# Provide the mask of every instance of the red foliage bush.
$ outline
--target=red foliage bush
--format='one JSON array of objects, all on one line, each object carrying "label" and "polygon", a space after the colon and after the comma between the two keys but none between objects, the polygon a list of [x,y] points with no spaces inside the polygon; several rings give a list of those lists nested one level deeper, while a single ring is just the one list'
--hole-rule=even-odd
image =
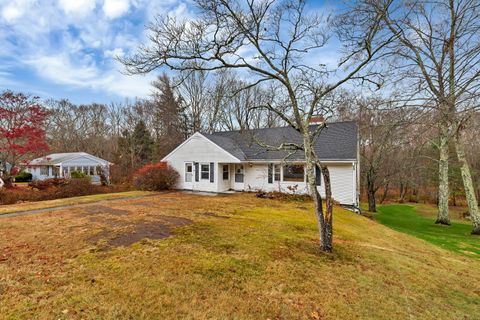
[{"label": "red foliage bush", "polygon": [[137,189],[142,190],[154,191],[167,190],[173,189],[179,177],[179,173],[165,162],[160,162],[153,164],[148,164],[141,168],[136,171],[134,178],[134,185]]}]

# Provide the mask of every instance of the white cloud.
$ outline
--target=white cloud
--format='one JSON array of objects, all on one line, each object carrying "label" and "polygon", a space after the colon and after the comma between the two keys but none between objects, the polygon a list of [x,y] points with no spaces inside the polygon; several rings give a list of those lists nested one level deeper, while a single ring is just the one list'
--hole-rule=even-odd
[{"label": "white cloud", "polygon": [[119,57],[123,57],[125,54],[124,50],[121,48],[115,48],[111,50],[106,50],[104,54],[106,58],[107,57],[114,58]]},{"label": "white cloud", "polygon": [[47,78],[56,83],[79,86],[84,86],[86,82],[97,77],[98,75],[98,71],[92,63],[87,61],[84,62],[80,61],[73,63],[67,55],[62,53],[57,55],[46,56],[42,55],[34,57],[26,61],[34,69],[43,77]]},{"label": "white cloud", "polygon": [[[140,76],[129,76],[122,74],[118,71],[122,66],[117,62],[114,63],[114,67],[107,71],[103,71],[99,69],[91,58],[87,57],[82,61],[75,60],[63,53],[58,55],[45,56],[41,55],[33,58],[26,62],[37,71],[37,73],[53,82],[58,84],[74,86],[78,88],[86,88],[98,91],[106,91],[111,94],[115,94],[124,97],[146,96],[150,93],[151,83],[154,79],[154,75]],[[116,51],[112,50],[111,54]]]},{"label": "white cloud", "polygon": [[61,7],[66,14],[72,14],[84,16],[90,13],[95,9],[96,5],[96,1],[94,0],[60,0],[59,3]]},{"label": "white cloud", "polygon": [[[114,57],[128,55],[141,43],[146,41],[144,26],[154,14],[168,13],[186,17],[190,12],[185,0],[165,0],[159,1],[137,0],[0,0],[0,87],[27,89],[31,92],[42,89],[53,92],[58,96],[68,97],[68,92],[72,89],[85,89],[86,95],[90,92],[103,93],[113,96],[130,98],[135,97],[145,97],[149,95],[155,75],[139,76],[128,76],[120,73],[124,68]],[[31,78],[24,75],[31,71]],[[130,20],[130,13],[136,18]]]},{"label": "white cloud", "polygon": [[15,1],[11,1],[1,9],[1,16],[8,22],[12,22],[24,15],[24,14],[28,8],[32,5],[34,1],[32,0],[13,0]]},{"label": "white cloud", "polygon": [[106,17],[110,19],[114,19],[119,17],[125,14],[129,9],[130,5],[129,0],[105,0],[103,6],[103,11]]}]

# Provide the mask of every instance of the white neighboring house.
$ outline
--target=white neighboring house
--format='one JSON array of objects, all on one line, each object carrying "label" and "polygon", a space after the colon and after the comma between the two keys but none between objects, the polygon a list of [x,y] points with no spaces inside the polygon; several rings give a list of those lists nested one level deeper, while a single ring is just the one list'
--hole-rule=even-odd
[{"label": "white neighboring house", "polygon": [[75,152],[71,153],[56,153],[32,160],[26,165],[26,171],[32,174],[32,180],[43,180],[56,177],[61,178],[69,178],[72,171],[81,171],[92,178],[92,183],[100,183],[100,175],[99,168],[102,168],[107,177],[107,181],[109,178],[109,168],[112,163],[108,161],[89,154],[84,152]]},{"label": "white neighboring house", "polygon": [[[302,136],[291,127],[280,127],[243,131],[232,131],[209,134],[195,133],[175,149],[162,160],[167,162],[180,173],[180,177],[177,183],[177,189],[213,192],[222,192],[230,190],[245,191],[272,191],[306,193],[308,189],[304,167],[304,156],[302,150],[289,155],[286,151],[273,151],[261,146],[258,141],[270,146],[279,146],[283,141],[302,145]],[[341,204],[359,206],[359,149],[358,128],[356,123],[352,121],[344,122],[328,123],[319,136],[315,144],[315,150],[317,154],[330,171],[333,198]],[[319,192],[324,196],[323,178],[321,172],[317,169],[316,182]],[[312,131],[318,125],[312,124]]]}]

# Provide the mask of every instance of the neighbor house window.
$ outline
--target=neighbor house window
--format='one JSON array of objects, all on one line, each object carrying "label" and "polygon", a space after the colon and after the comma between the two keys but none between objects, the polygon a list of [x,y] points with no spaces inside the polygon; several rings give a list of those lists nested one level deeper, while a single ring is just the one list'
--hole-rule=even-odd
[{"label": "neighbor house window", "polygon": [[223,165],[223,180],[228,180],[229,178],[229,165]]},{"label": "neighbor house window", "polygon": [[204,180],[209,180],[210,176],[210,168],[209,164],[201,164],[201,179]]},{"label": "neighbor house window", "polygon": [[89,175],[94,176],[95,174],[95,168],[94,166],[90,166],[89,169]]},{"label": "neighbor house window", "polygon": [[185,166],[185,182],[192,182],[193,172],[193,167],[192,163],[186,163]]},{"label": "neighbor house window", "polygon": [[304,166],[302,165],[287,165],[283,167],[283,181],[298,182],[303,182],[304,180]]},{"label": "neighbor house window", "polygon": [[237,164],[235,166],[235,182],[239,183],[243,183],[244,181],[244,166],[240,164],[241,165]]},{"label": "neighbor house window", "polygon": [[47,176],[49,175],[49,167],[47,166],[41,166],[40,169],[40,175]]}]

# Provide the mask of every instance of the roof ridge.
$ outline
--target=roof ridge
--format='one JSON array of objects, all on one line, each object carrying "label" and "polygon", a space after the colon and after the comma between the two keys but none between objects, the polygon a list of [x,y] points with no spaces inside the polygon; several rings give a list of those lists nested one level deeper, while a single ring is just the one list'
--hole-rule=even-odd
[{"label": "roof ridge", "polygon": [[[213,135],[220,133],[239,132],[239,133],[243,132],[260,131],[266,130],[281,129],[290,128],[296,130],[291,126],[286,125],[288,126],[270,127],[261,128],[243,129],[230,130],[220,131],[216,131],[212,133],[205,133],[201,132],[202,134],[206,134]],[[327,125],[349,123],[357,123],[357,121],[355,120],[343,120],[345,121],[340,121],[326,122]],[[309,126],[318,126],[318,124],[312,124]]]}]

